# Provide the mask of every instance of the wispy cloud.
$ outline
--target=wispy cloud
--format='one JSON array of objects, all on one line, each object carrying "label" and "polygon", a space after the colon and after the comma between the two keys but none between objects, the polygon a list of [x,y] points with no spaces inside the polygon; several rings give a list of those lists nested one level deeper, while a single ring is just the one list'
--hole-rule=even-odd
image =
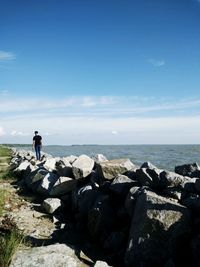
[{"label": "wispy cloud", "polygon": [[149,116],[153,114],[156,116],[158,112],[166,113],[166,115],[172,114],[176,112],[188,112],[193,111],[198,113],[200,106],[200,99],[194,99],[190,98],[186,99],[165,99],[152,97],[146,98],[141,98],[133,96],[125,97],[116,97],[112,96],[106,97],[87,96],[83,97],[68,97],[62,100],[56,99],[52,100],[47,98],[43,99],[39,98],[21,98],[13,97],[9,95],[9,96],[0,99],[0,117],[2,114],[2,119],[7,118],[10,116],[30,116],[28,117],[39,115],[48,117],[49,116],[59,115],[72,116],[87,116],[92,113],[94,120],[96,116],[122,117],[142,115],[145,116]]},{"label": "wispy cloud", "polygon": [[152,58],[148,59],[148,62],[154,66],[155,67],[160,67],[165,65],[166,63],[164,59],[155,59]]},{"label": "wispy cloud", "polygon": [[5,135],[5,131],[3,127],[0,127],[0,136],[4,136]]},{"label": "wispy cloud", "polygon": [[16,57],[14,53],[12,52],[11,52],[0,50],[0,62],[11,61],[16,59]]},{"label": "wispy cloud", "polygon": [[11,136],[28,136],[31,134],[26,132],[16,130],[12,130],[11,132]]}]

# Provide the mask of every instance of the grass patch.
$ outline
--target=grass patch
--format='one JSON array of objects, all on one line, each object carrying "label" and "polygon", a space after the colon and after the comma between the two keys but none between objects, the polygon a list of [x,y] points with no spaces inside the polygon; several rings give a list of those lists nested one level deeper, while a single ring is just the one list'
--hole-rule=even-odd
[{"label": "grass patch", "polygon": [[10,157],[11,155],[11,149],[7,148],[9,147],[5,147],[1,145],[0,146],[0,157]]},{"label": "grass patch", "polygon": [[24,238],[23,234],[19,231],[13,219],[8,217],[5,217],[0,227],[0,266],[3,267],[7,267],[10,265],[12,258],[18,247],[23,242]]},{"label": "grass patch", "polygon": [[5,190],[0,189],[0,216],[2,216],[3,212],[6,199],[7,193]]}]

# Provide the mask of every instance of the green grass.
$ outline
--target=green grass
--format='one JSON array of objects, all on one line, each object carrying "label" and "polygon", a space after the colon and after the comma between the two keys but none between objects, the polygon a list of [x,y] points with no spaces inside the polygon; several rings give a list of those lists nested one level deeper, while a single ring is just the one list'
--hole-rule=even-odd
[{"label": "green grass", "polygon": [[3,147],[5,146],[0,145],[0,157],[10,157],[11,153],[11,150],[7,147]]},{"label": "green grass", "polygon": [[0,216],[2,216],[4,208],[6,198],[7,192],[4,190],[0,189]]},{"label": "green grass", "polygon": [[3,267],[8,267],[10,264],[13,256],[20,244],[22,244],[24,237],[17,229],[14,229],[0,237],[0,266]]}]

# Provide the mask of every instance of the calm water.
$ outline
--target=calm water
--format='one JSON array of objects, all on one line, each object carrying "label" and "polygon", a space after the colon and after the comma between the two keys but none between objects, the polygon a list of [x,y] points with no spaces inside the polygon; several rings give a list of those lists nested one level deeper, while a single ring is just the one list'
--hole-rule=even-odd
[{"label": "calm water", "polygon": [[[75,145],[71,146],[49,146],[43,147],[43,151],[54,156],[59,156],[61,157],[70,155],[74,155],[78,156],[82,154],[85,154],[89,156],[93,156],[98,153],[105,155],[108,159],[121,158],[129,158],[134,163],[140,166],[144,161],[149,161],[158,167],[163,169],[174,170],[175,166],[187,163],[191,163],[196,162],[200,164],[200,145]],[[26,149],[29,147],[25,147]]]}]

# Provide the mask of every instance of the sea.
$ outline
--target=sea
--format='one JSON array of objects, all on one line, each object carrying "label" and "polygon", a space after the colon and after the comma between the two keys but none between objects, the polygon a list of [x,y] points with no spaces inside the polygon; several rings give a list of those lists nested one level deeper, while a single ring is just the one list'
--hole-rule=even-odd
[{"label": "sea", "polygon": [[[54,145],[50,145],[48,146],[43,146],[43,152],[50,154],[55,157],[65,157],[71,155],[80,156],[78,155],[85,154],[92,157],[98,154],[103,154],[108,159],[128,158],[135,164],[139,166],[146,161],[150,162],[159,168],[167,170],[174,171],[175,166],[192,163],[196,162],[196,163],[200,164],[200,145],[72,145],[68,146]],[[20,147],[26,149],[30,150],[32,146],[24,146],[20,145]]]}]

